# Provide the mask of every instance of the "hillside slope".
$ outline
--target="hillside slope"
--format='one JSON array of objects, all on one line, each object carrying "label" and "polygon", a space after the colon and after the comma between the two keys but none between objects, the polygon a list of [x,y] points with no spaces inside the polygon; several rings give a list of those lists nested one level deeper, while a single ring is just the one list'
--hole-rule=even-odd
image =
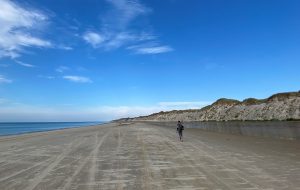
[{"label": "hillside slope", "polygon": [[223,98],[218,100],[214,103],[201,109],[187,110],[177,110],[166,112],[161,112],[149,115],[150,116],[143,116],[135,118],[129,118],[125,120],[135,120],[133,121],[141,120],[164,121],[174,121],[178,120],[189,121],[219,121],[242,120],[300,120],[300,91],[298,92],[280,93],[273,95],[266,99],[258,99],[250,98],[243,101],[228,99]]}]

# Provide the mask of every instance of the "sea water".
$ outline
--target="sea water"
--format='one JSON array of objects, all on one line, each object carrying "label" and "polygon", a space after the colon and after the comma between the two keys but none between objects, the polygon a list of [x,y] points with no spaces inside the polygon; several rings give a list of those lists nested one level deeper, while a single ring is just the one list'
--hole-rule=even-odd
[{"label": "sea water", "polygon": [[97,121],[98,122],[0,122],[0,136],[9,135],[13,135],[26,133],[37,132],[47,131],[61,129],[69,128],[82,127],[100,124],[102,124],[105,122],[101,122]]}]

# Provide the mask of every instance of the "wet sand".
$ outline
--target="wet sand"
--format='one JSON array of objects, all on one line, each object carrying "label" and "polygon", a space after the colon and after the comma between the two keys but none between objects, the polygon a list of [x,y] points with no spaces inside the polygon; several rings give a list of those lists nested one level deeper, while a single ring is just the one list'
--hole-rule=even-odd
[{"label": "wet sand", "polygon": [[179,142],[174,128],[147,123],[137,123],[117,124],[113,123],[92,127],[77,128],[5,137],[0,137],[0,190],[66,190],[70,189],[85,190],[102,189],[100,190],[121,189],[137,190],[146,189],[176,189],[180,190],[203,189],[225,189],[229,190],[236,189],[300,189],[300,141],[276,140],[268,138],[249,137],[211,132],[195,129],[185,129],[184,134],[184,142]]}]

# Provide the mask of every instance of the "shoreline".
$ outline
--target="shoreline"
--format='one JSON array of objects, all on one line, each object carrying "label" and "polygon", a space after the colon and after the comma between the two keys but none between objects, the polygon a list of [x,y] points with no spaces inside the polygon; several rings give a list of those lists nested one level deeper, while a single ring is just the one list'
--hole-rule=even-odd
[{"label": "shoreline", "polygon": [[[16,133],[10,134],[0,134],[0,138],[10,136],[14,136],[28,134],[36,133],[47,132],[59,130],[73,129],[75,128],[90,127],[110,123],[110,121],[106,122],[99,122],[99,124],[87,125],[72,126],[68,127],[57,128],[53,129],[49,129],[34,131],[29,131]],[[1,122],[0,124],[9,124],[16,123],[20,124],[25,123],[77,123],[75,122]],[[80,123],[82,122],[77,122]],[[82,123],[84,123],[83,121]]]},{"label": "shoreline", "polygon": [[89,127],[96,127],[109,124],[113,122],[103,122],[105,123],[101,123],[93,125],[78,126],[68,127],[53,129],[37,131],[33,131],[25,132],[14,134],[7,134],[1,135],[0,133],[0,141],[2,138],[11,137],[16,137],[24,135],[28,135],[35,134],[53,132],[58,131],[62,131],[76,129],[84,128]]},{"label": "shoreline", "polygon": [[[281,140],[300,140],[300,121],[225,121],[183,121],[184,126],[190,129],[198,129],[203,131],[207,131],[217,133],[231,134],[241,136],[249,136],[267,138],[271,138]],[[0,141],[5,138],[13,138],[24,135],[24,136],[28,135],[41,134],[58,131],[64,131],[78,129],[94,127],[98,127],[107,125],[114,124],[121,126],[126,126],[137,123],[145,123],[157,125],[163,125],[167,127],[172,127],[176,126],[177,121],[154,121],[146,120],[144,121],[127,121],[129,122],[121,121],[110,121],[98,124],[82,126],[67,127],[47,130],[26,132],[15,134],[0,135]],[[294,124],[294,126],[277,126],[275,129],[274,126],[269,124]],[[288,131],[291,129],[295,129],[297,131]],[[252,124],[260,124],[261,126],[254,125]],[[238,131],[237,128],[241,128]]]}]

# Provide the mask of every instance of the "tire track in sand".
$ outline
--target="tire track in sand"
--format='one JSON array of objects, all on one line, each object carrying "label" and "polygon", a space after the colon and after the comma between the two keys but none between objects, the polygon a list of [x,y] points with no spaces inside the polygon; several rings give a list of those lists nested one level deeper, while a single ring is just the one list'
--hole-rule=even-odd
[{"label": "tire track in sand", "polygon": [[[118,145],[116,151],[115,156],[117,159],[117,168],[120,172],[121,168],[121,160],[122,160],[120,156],[121,147],[124,139],[125,134],[121,135],[121,130],[119,126],[118,129]],[[120,183],[122,176],[120,173],[118,176],[118,179],[117,190],[122,190],[123,188],[123,186],[121,182]]]},{"label": "tire track in sand", "polygon": [[[213,173],[200,166],[196,164],[198,162],[194,160],[196,159],[191,158],[189,153],[186,150],[181,143],[176,143],[174,139],[178,140],[177,139],[170,135],[169,131],[163,128],[160,128],[160,132],[164,132],[163,136],[168,139],[165,143],[165,145],[175,152],[176,152],[177,155],[181,155],[184,157],[184,161],[187,165],[190,168],[195,172],[201,175],[205,174],[208,178],[209,184],[211,189],[215,189],[215,186],[212,186],[213,184],[221,187],[224,189],[230,190],[233,188],[228,185],[228,184]],[[201,170],[198,169],[200,168]]]},{"label": "tire track in sand", "polygon": [[34,166],[27,167],[29,168],[23,169],[21,170],[16,173],[14,173],[8,176],[6,176],[0,179],[0,183],[9,179],[17,176],[23,173],[25,173],[39,166],[44,165],[49,162],[50,159],[51,161],[55,159],[51,158],[47,158],[45,161],[41,162],[38,163],[33,165]]},{"label": "tire track in sand", "polygon": [[[98,141],[95,147],[91,153],[86,157],[85,158],[80,164],[77,168],[76,170],[71,177],[68,178],[67,182],[62,189],[65,190],[69,189],[74,179],[80,172],[86,164],[90,161],[93,156],[94,155],[98,152],[101,146],[106,139],[109,135],[111,133],[111,129],[110,131],[106,132],[104,136]],[[92,170],[90,173],[94,171],[95,169],[96,168],[92,167],[89,169]],[[94,157],[96,157],[95,155]],[[97,136],[98,138],[98,135]]]},{"label": "tire track in sand", "polygon": [[[99,152],[99,147],[97,150],[97,145],[99,145],[99,133],[101,132],[99,132],[96,137],[96,143],[95,141],[96,146],[92,153],[92,160],[91,167],[89,171],[89,175],[88,184],[92,184],[92,182],[95,182],[95,177],[97,165],[97,156]],[[92,189],[92,185],[90,185],[89,188],[90,190]]]},{"label": "tire track in sand", "polygon": [[141,159],[140,157],[143,167],[143,171],[142,182],[143,180],[142,188],[145,190],[153,189],[151,187],[152,181],[153,183],[153,178],[152,178],[150,165],[148,160],[149,160],[147,153],[145,141],[144,143],[144,135],[146,135],[141,133],[144,131],[139,128],[137,128],[137,141],[139,142],[141,149]]},{"label": "tire track in sand", "polygon": [[62,153],[50,164],[40,173],[39,174],[36,178],[33,179],[33,183],[32,183],[26,188],[23,190],[33,190],[49,173],[51,171],[63,160],[66,156],[74,150],[73,147],[75,147],[82,143],[84,142],[81,142],[80,144],[80,139],[76,139],[78,140],[72,143],[64,149]]}]

